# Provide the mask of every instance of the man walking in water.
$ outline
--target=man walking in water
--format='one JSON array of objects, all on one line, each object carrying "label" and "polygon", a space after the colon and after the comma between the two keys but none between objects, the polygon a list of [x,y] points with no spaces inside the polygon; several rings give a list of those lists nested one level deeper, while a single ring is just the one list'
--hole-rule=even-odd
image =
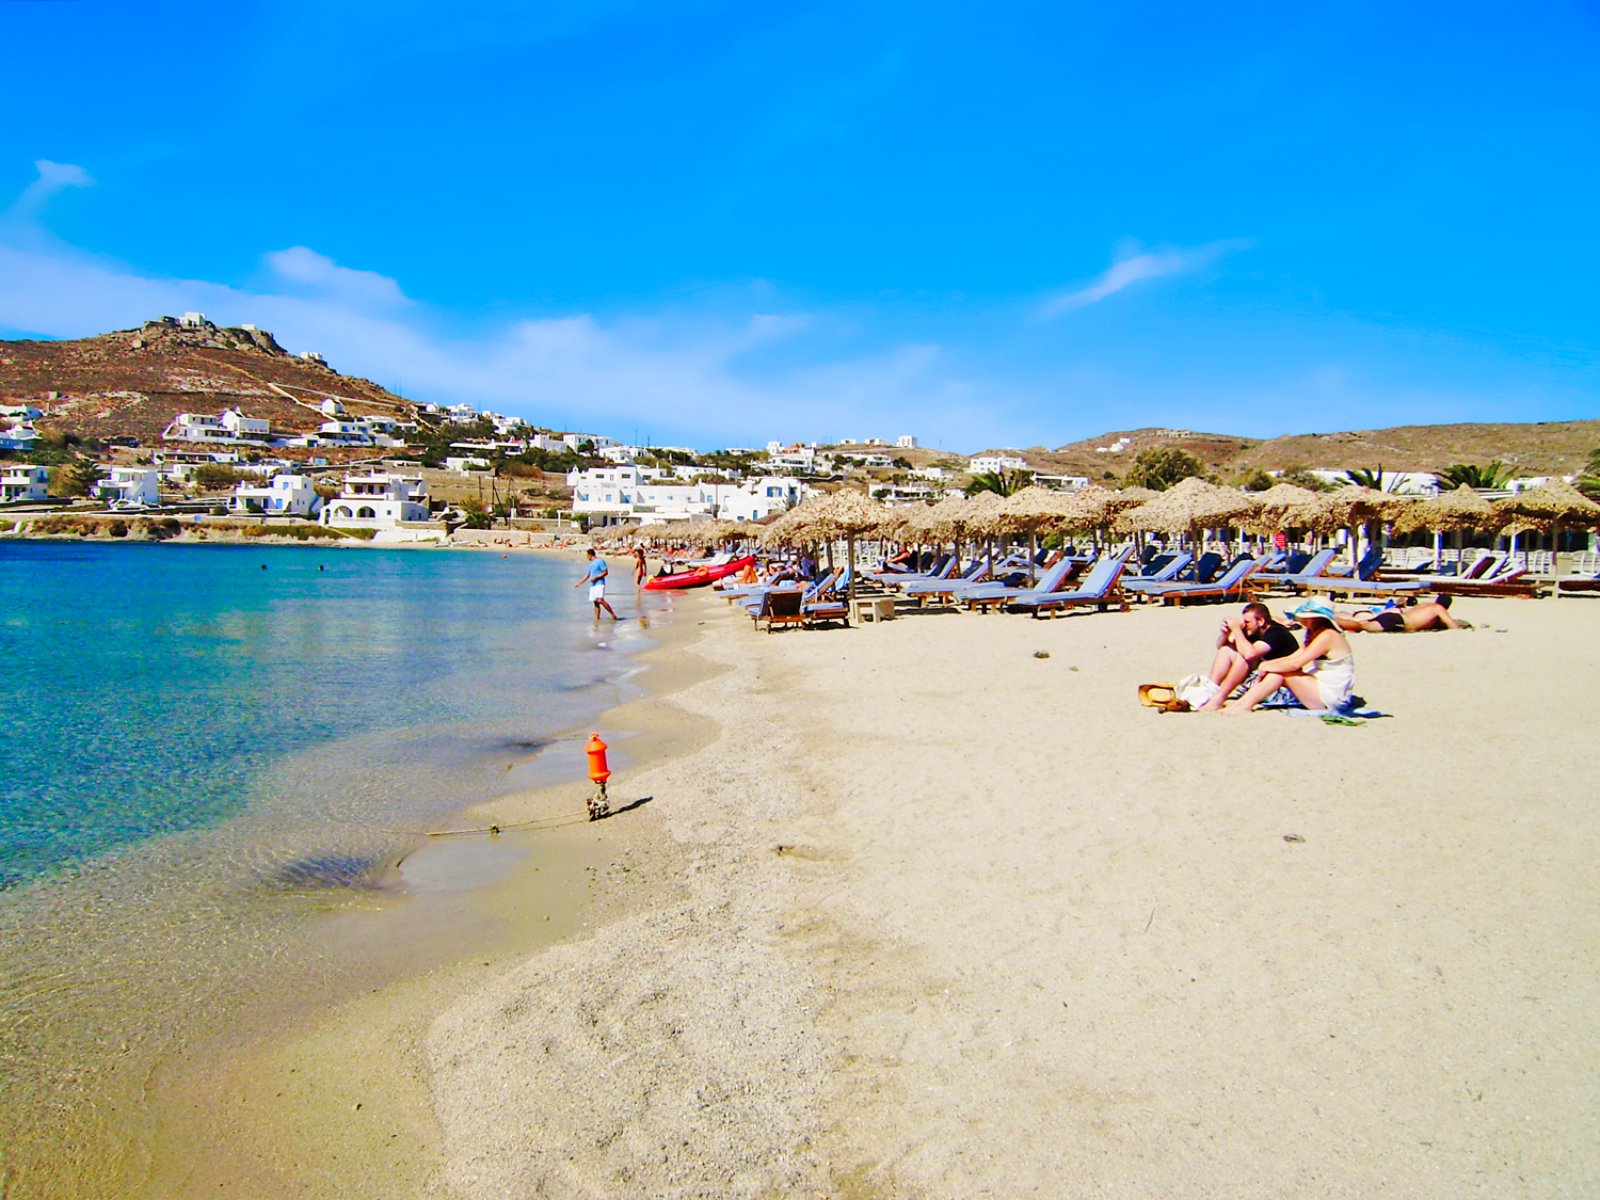
[{"label": "man walking in water", "polygon": [[593,604],[595,619],[599,620],[602,607],[616,622],[619,618],[605,598],[605,581],[608,575],[608,567],[604,559],[599,558],[595,550],[591,548],[586,551],[588,562],[585,575],[573,587],[582,587],[586,582],[589,586],[589,598]]}]

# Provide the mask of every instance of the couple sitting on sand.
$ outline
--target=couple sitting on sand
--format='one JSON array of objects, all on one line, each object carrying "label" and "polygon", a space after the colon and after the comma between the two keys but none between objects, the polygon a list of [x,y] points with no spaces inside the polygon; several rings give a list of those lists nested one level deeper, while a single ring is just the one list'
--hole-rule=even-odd
[{"label": "couple sitting on sand", "polygon": [[[1350,706],[1354,681],[1354,656],[1331,607],[1324,600],[1312,599],[1290,613],[1305,630],[1305,642],[1301,646],[1287,627],[1275,621],[1266,605],[1255,602],[1246,605],[1238,618],[1223,621],[1209,677],[1201,684],[1211,695],[1195,711],[1248,712],[1285,687],[1309,710],[1338,710]],[[1242,693],[1230,706],[1226,701],[1242,688]]]},{"label": "couple sitting on sand", "polygon": [[[1223,622],[1208,680],[1201,683],[1208,690],[1215,689],[1196,711],[1249,712],[1284,687],[1309,710],[1338,710],[1351,706],[1354,681],[1354,658],[1344,632],[1403,632],[1462,627],[1449,613],[1449,596],[1440,601],[1336,613],[1325,599],[1312,599],[1289,613],[1303,628],[1306,640],[1301,646],[1287,627],[1275,621],[1266,606],[1258,602],[1246,605],[1239,618]],[[1226,701],[1237,692],[1241,692],[1230,706]]]}]

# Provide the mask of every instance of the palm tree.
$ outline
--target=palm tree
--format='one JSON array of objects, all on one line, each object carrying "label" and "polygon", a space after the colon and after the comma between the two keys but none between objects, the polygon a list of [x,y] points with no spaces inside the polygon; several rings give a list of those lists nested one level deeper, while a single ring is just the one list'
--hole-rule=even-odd
[{"label": "palm tree", "polygon": [[1003,497],[1007,497],[1021,491],[1033,480],[1030,472],[1011,470],[1002,470],[995,472],[982,472],[974,475],[964,491],[967,496],[973,496],[985,492],[993,492]]},{"label": "palm tree", "polygon": [[1375,469],[1360,468],[1347,470],[1343,473],[1348,484],[1380,491],[1389,491],[1396,481],[1394,476],[1386,476],[1381,464]]},{"label": "palm tree", "polygon": [[1434,473],[1441,490],[1452,490],[1463,485],[1475,489],[1493,490],[1503,488],[1512,474],[1512,469],[1500,460],[1494,460],[1486,466],[1463,463],[1452,464],[1443,471]]},{"label": "palm tree", "polygon": [[1596,449],[1590,456],[1582,473],[1576,481],[1577,488],[1584,494],[1592,499],[1600,500],[1600,449]]}]

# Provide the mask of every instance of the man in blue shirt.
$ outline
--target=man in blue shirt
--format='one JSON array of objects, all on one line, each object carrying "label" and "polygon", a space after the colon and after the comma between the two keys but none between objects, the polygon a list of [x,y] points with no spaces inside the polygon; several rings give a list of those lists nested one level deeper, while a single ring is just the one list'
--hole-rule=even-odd
[{"label": "man in blue shirt", "polygon": [[605,581],[608,575],[608,567],[605,561],[597,556],[596,551],[591,548],[586,551],[588,562],[585,574],[573,587],[580,587],[587,583],[589,587],[589,598],[593,604],[595,619],[599,620],[602,607],[616,622],[619,618],[605,598]]}]

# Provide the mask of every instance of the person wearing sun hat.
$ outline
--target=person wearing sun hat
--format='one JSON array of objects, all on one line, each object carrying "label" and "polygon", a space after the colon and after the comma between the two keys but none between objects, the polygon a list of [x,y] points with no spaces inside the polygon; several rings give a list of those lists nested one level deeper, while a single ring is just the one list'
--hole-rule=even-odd
[{"label": "person wearing sun hat", "polygon": [[1307,709],[1337,711],[1349,706],[1354,686],[1354,660],[1350,646],[1339,626],[1335,612],[1326,599],[1313,598],[1287,614],[1300,623],[1305,632],[1304,645],[1294,654],[1264,660],[1259,664],[1257,681],[1239,699],[1221,710],[1228,713],[1249,712],[1282,687],[1288,688]]}]

